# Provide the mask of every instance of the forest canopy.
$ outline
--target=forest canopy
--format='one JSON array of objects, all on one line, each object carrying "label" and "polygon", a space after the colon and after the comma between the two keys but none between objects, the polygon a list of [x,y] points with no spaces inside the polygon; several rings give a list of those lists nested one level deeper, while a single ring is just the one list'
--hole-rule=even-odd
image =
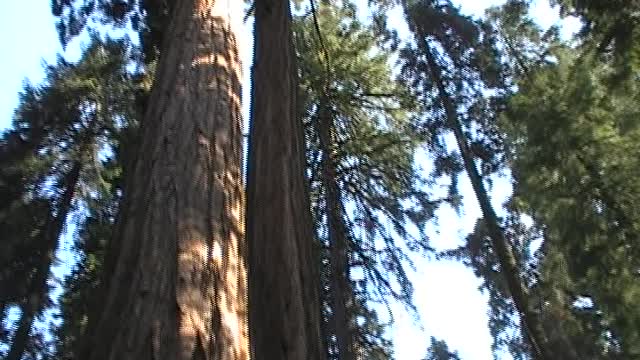
[{"label": "forest canopy", "polygon": [[[581,24],[571,37],[558,24],[545,29],[534,16],[532,0],[501,0],[481,14],[470,15],[454,0],[259,0],[240,2],[213,0],[51,0],[51,26],[65,48],[81,37],[86,39],[78,61],[67,61],[64,52],[44,67],[44,80],[23,85],[10,125],[0,133],[0,358],[10,360],[122,359],[235,360],[404,360],[396,345],[396,318],[408,314],[414,325],[430,324],[415,293],[425,280],[415,275],[426,263],[457,263],[474,275],[486,304],[491,353],[495,359],[540,360],[640,360],[640,94],[640,3],[634,0],[549,0],[550,11]],[[478,359],[427,331],[422,343],[412,344],[423,360]],[[437,309],[463,330],[467,325],[453,301]],[[253,52],[238,51],[245,43],[244,24],[253,23]],[[456,239],[438,233],[453,229],[468,229]],[[430,277],[447,278],[448,274],[424,273]],[[440,217],[450,209],[459,216]]]}]

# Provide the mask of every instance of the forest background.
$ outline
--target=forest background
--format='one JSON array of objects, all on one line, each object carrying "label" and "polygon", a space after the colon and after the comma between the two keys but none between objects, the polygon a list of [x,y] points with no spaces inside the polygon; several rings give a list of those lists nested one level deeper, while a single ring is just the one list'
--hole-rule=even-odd
[{"label": "forest background", "polygon": [[[491,338],[487,325],[487,295],[478,290],[481,280],[474,275],[472,270],[455,260],[438,260],[411,255],[417,269],[408,274],[415,287],[415,303],[418,310],[420,323],[409,314],[401,304],[393,304],[394,322],[388,332],[394,344],[395,358],[400,359],[415,360],[423,358],[430,336],[444,340],[464,359],[491,359]],[[60,46],[48,0],[32,0],[12,1],[4,0],[0,17],[0,47],[3,51],[0,66],[0,129],[8,128],[25,78],[36,85],[44,76],[42,62],[53,63],[58,54],[62,54],[67,61],[75,61],[79,58],[82,48],[87,42],[87,36],[76,38],[63,50]],[[462,245],[465,236],[472,231],[481,213],[466,177],[461,177],[460,189],[463,200],[462,212],[458,214],[450,206],[444,206],[437,210],[437,224],[427,231],[433,247],[438,250],[446,250]],[[577,19],[567,18],[560,20],[558,8],[551,8],[546,0],[539,0],[532,3],[531,16],[544,28],[561,23],[562,37],[568,40],[580,25]],[[243,90],[243,116],[246,121],[249,117],[249,74],[252,44],[252,22],[240,24],[241,33],[240,52],[245,76]],[[509,175],[494,176],[494,185],[491,193],[494,206],[499,210],[511,192]],[[460,6],[463,14],[481,17],[488,6],[501,5],[503,1],[458,0],[453,2]],[[60,264],[55,267],[54,274],[61,279],[69,270],[74,258],[66,235],[59,252]],[[409,35],[400,9],[396,9],[397,14],[389,13],[390,24],[397,29],[401,39],[407,39]],[[431,166],[425,156],[417,156],[417,162],[428,172]],[[364,1],[358,1],[362,18],[368,17]],[[73,233],[73,226],[68,226],[66,233]],[[237,11],[245,11],[244,7],[238,6]],[[504,354],[504,359],[510,359],[509,354]]]}]

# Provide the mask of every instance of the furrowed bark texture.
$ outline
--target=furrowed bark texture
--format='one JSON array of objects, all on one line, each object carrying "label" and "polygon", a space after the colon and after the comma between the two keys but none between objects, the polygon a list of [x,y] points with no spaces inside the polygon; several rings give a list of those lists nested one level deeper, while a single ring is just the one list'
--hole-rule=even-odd
[{"label": "furrowed bark texture", "polygon": [[354,334],[351,310],[352,304],[351,296],[352,292],[349,276],[348,249],[348,243],[346,226],[344,222],[344,212],[341,194],[337,179],[335,152],[334,124],[331,112],[326,102],[321,102],[319,106],[318,133],[323,156],[322,161],[322,181],[325,192],[325,200],[326,204],[329,247],[329,259],[331,272],[330,277],[331,296],[330,300],[332,309],[331,321],[336,339],[340,360],[355,360]]},{"label": "furrowed bark texture", "polygon": [[250,133],[249,163],[247,175],[247,241],[249,248],[249,316],[252,359],[257,360],[316,360],[322,358],[320,329],[320,312],[316,264],[313,254],[313,234],[308,192],[306,188],[303,132],[302,123],[296,116],[296,68],[292,42],[290,5],[288,0],[256,0],[255,5],[255,43],[254,54],[252,119]]},{"label": "furrowed bark texture", "polygon": [[248,334],[246,312],[246,278],[243,237],[242,213],[241,144],[240,61],[230,19],[229,0],[177,0],[165,38],[153,88],[141,131],[141,141],[133,170],[127,182],[127,197],[120,215],[117,233],[111,246],[107,264],[110,277],[105,285],[106,293],[93,332],[86,345],[84,358],[93,360],[162,359],[197,360],[248,360]]},{"label": "furrowed bark texture", "polygon": [[23,356],[28,345],[30,333],[37,315],[42,310],[48,295],[47,280],[49,276],[51,266],[55,258],[55,253],[68,215],[71,210],[72,203],[81,173],[81,164],[77,160],[61,182],[61,186],[64,190],[57,206],[56,215],[50,212],[42,233],[42,248],[41,259],[31,283],[25,302],[21,306],[21,313],[17,328],[11,343],[11,347],[5,360],[20,360]]}]

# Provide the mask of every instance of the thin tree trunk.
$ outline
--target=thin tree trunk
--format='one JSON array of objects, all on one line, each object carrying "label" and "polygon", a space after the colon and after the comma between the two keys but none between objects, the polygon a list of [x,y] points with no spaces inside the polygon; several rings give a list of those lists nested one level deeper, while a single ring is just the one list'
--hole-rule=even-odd
[{"label": "thin tree trunk", "polygon": [[231,2],[219,0],[176,0],[165,37],[156,77],[141,130],[141,141],[134,167],[126,183],[127,199],[123,204],[115,237],[108,256],[106,272],[111,275],[105,286],[105,297],[100,310],[93,314],[94,327],[86,340],[83,359],[95,360],[148,360],[155,359],[202,360],[245,360],[249,357],[246,318],[246,277],[242,217],[241,141],[240,62],[229,16]]},{"label": "thin tree trunk", "polygon": [[42,245],[40,262],[32,279],[27,296],[21,307],[21,315],[6,360],[20,360],[24,354],[28,344],[32,327],[38,313],[42,310],[48,295],[47,282],[52,264],[55,258],[55,253],[68,215],[70,211],[75,192],[79,180],[82,164],[77,160],[61,182],[64,190],[54,213],[50,209],[42,234]]},{"label": "thin tree trunk", "polygon": [[549,360],[553,359],[552,355],[547,348],[547,341],[541,323],[529,303],[529,294],[520,273],[516,258],[511,245],[506,238],[495,211],[492,206],[481,176],[475,165],[474,158],[462,128],[453,102],[445,87],[440,69],[428,44],[422,43],[423,51],[434,82],[438,90],[439,97],[444,107],[448,125],[454,133],[458,147],[462,156],[464,165],[483,215],[493,247],[497,254],[501,269],[501,273],[504,275],[515,306],[521,317],[529,343],[536,359]]},{"label": "thin tree trunk", "polygon": [[[26,131],[28,141],[22,138],[23,131],[13,131],[6,136],[7,141],[0,150],[0,168],[7,169],[15,168],[37,152],[38,148],[42,146],[43,139],[48,133],[40,123],[39,126],[33,126]],[[7,173],[9,177],[0,189],[0,196],[3,200],[0,210],[3,214],[3,222],[13,212],[13,208],[18,207],[23,204],[23,200],[31,185],[41,183],[47,174],[41,173],[37,174],[37,179],[31,178],[29,182],[18,180],[23,178],[21,171],[11,170]],[[18,285],[12,281],[10,261],[15,258],[16,245],[9,239],[2,237],[0,241],[0,286],[6,287],[10,286],[15,289]],[[14,302],[15,295],[0,294],[0,319],[0,323],[4,321],[8,305]],[[48,114],[45,113],[42,123],[48,123]],[[6,284],[8,280],[12,284]]]},{"label": "thin tree trunk", "polygon": [[291,12],[289,0],[255,0],[255,42],[254,53],[252,118],[249,141],[249,162],[247,176],[247,240],[249,247],[249,314],[251,334],[252,356],[253,360],[317,360],[322,358],[317,267],[313,252],[313,233],[308,191],[305,179],[304,139],[302,123],[296,115],[296,69],[291,28]]},{"label": "thin tree trunk", "polygon": [[351,294],[352,293],[348,270],[348,244],[342,200],[336,174],[335,141],[332,135],[334,127],[331,111],[327,108],[328,104],[320,102],[319,107],[318,131],[322,156],[322,180],[325,191],[325,200],[327,211],[328,233],[330,256],[329,260],[331,272],[330,277],[332,312],[332,322],[337,342],[340,360],[355,360],[355,352],[351,310],[352,303]]}]

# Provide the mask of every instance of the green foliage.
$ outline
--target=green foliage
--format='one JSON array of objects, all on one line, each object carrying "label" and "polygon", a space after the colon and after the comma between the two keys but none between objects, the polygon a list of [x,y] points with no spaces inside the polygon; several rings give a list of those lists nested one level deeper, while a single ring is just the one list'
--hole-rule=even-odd
[{"label": "green foliage", "polygon": [[[413,125],[423,138],[427,145],[434,162],[433,178],[450,177],[450,202],[455,206],[460,203],[457,186],[459,173],[463,170],[463,162],[459,152],[451,148],[452,127],[447,112],[457,116],[471,152],[483,175],[488,175],[500,170],[503,165],[503,142],[502,135],[495,123],[496,114],[503,108],[506,88],[505,72],[496,51],[495,36],[481,23],[463,15],[450,1],[408,1],[405,10],[410,28],[414,36],[415,44],[406,46],[401,52],[401,65],[402,77],[411,85],[412,91],[422,104],[422,115]],[[443,85],[451,104],[450,111],[442,100],[439,83]]]},{"label": "green foliage", "polygon": [[[317,230],[323,247],[327,247],[327,190],[322,182],[321,167],[322,159],[329,155],[335,160],[336,178],[344,211],[342,217],[347,231],[350,272],[354,303],[350,307],[353,320],[357,325],[355,336],[360,356],[372,359],[391,359],[390,342],[384,336],[384,326],[380,324],[372,304],[398,300],[412,308],[412,287],[404,268],[409,261],[406,250],[429,249],[423,233],[424,224],[430,219],[437,204],[420,186],[422,181],[414,162],[414,153],[420,141],[411,128],[411,110],[415,109],[415,103],[404,85],[392,79],[389,64],[389,55],[377,47],[377,38],[370,25],[363,24],[356,17],[355,8],[347,2],[343,7],[321,6],[317,15],[322,38],[318,37],[313,20],[310,16],[298,18],[295,26],[301,83],[301,107],[307,131],[309,172],[311,176],[312,201]],[[330,131],[333,143],[328,148],[321,145],[320,138],[322,109],[328,112],[333,125]],[[420,236],[415,236],[407,230],[410,225],[419,228]],[[328,271],[324,271],[325,294],[328,294]],[[326,300],[327,315],[331,304]],[[328,254],[323,262],[329,262]]]},{"label": "green foliage", "polygon": [[88,202],[87,213],[75,235],[74,251],[78,254],[78,259],[71,272],[64,280],[65,288],[60,300],[60,316],[62,323],[58,328],[53,329],[55,336],[55,359],[77,359],[82,345],[81,341],[87,330],[90,308],[98,291],[101,280],[105,253],[108,243],[111,238],[119,202],[118,189],[115,185],[120,181],[117,161],[107,164],[109,177],[105,180],[110,186]]},{"label": "green foliage", "polygon": [[[26,85],[11,128],[3,133],[0,143],[0,195],[2,199],[0,207],[0,280],[3,329],[8,336],[10,324],[5,321],[6,310],[16,306],[21,309],[21,317],[25,317],[26,306],[35,307],[37,317],[52,304],[47,295],[50,290],[46,283],[51,263],[50,253],[56,249],[58,240],[70,215],[74,212],[81,218],[82,212],[100,192],[111,191],[113,185],[106,180],[119,171],[105,165],[111,157],[125,127],[135,127],[135,99],[137,90],[132,77],[127,70],[129,45],[125,41],[102,40],[93,35],[91,44],[86,48],[80,61],[76,64],[69,63],[60,58],[57,63],[46,67],[47,77],[44,83],[38,86]],[[42,352],[48,349],[41,334],[37,332],[29,337],[26,352]],[[37,351],[32,349],[35,345],[42,347]],[[64,199],[68,194],[72,197],[69,201]],[[73,171],[79,171],[79,176],[74,176]],[[9,339],[5,337],[2,342],[8,343]],[[34,297],[44,299],[34,302]]]},{"label": "green foliage", "polygon": [[559,36],[559,27],[553,26],[544,31],[529,15],[529,3],[524,0],[509,0],[504,5],[487,9],[483,24],[483,28],[488,35],[494,39],[499,51],[499,56],[502,60],[507,83],[513,85],[519,79],[526,76],[531,69],[544,63],[552,60],[552,51],[557,47],[561,47]]},{"label": "green foliage", "polygon": [[65,45],[84,30],[90,30],[100,25],[109,25],[115,28],[131,29],[138,33],[145,63],[149,64],[157,60],[162,42],[163,34],[169,23],[169,15],[172,11],[173,1],[151,0],[51,0],[51,13],[57,18],[56,26],[61,43]]},{"label": "green foliage", "polygon": [[422,360],[461,360],[456,351],[451,352],[446,342],[432,337],[430,339],[430,345],[427,351],[427,356]]},{"label": "green foliage", "polygon": [[582,21],[583,26],[579,36],[583,38],[584,45],[588,52],[595,53],[595,55],[602,55],[611,60],[616,71],[610,74],[615,83],[629,77],[636,77],[640,68],[640,3],[636,0],[552,0],[561,6],[561,15],[570,15],[579,17]]},{"label": "green foliage", "polygon": [[638,99],[637,85],[624,94],[610,92],[605,81],[615,70],[605,65],[594,65],[575,61],[575,57],[568,53],[560,53],[557,65],[540,68],[529,81],[522,83],[520,91],[512,100],[504,121],[513,145],[513,170],[516,181],[516,198],[520,206],[544,227],[545,241],[549,242],[549,264],[541,263],[547,282],[556,277],[566,278],[557,284],[573,301],[586,297],[592,301],[608,331],[607,351],[613,353],[619,352],[629,358],[640,356],[639,342],[637,301],[640,295],[638,284],[638,238],[640,219],[636,216],[640,190],[638,167]]}]

